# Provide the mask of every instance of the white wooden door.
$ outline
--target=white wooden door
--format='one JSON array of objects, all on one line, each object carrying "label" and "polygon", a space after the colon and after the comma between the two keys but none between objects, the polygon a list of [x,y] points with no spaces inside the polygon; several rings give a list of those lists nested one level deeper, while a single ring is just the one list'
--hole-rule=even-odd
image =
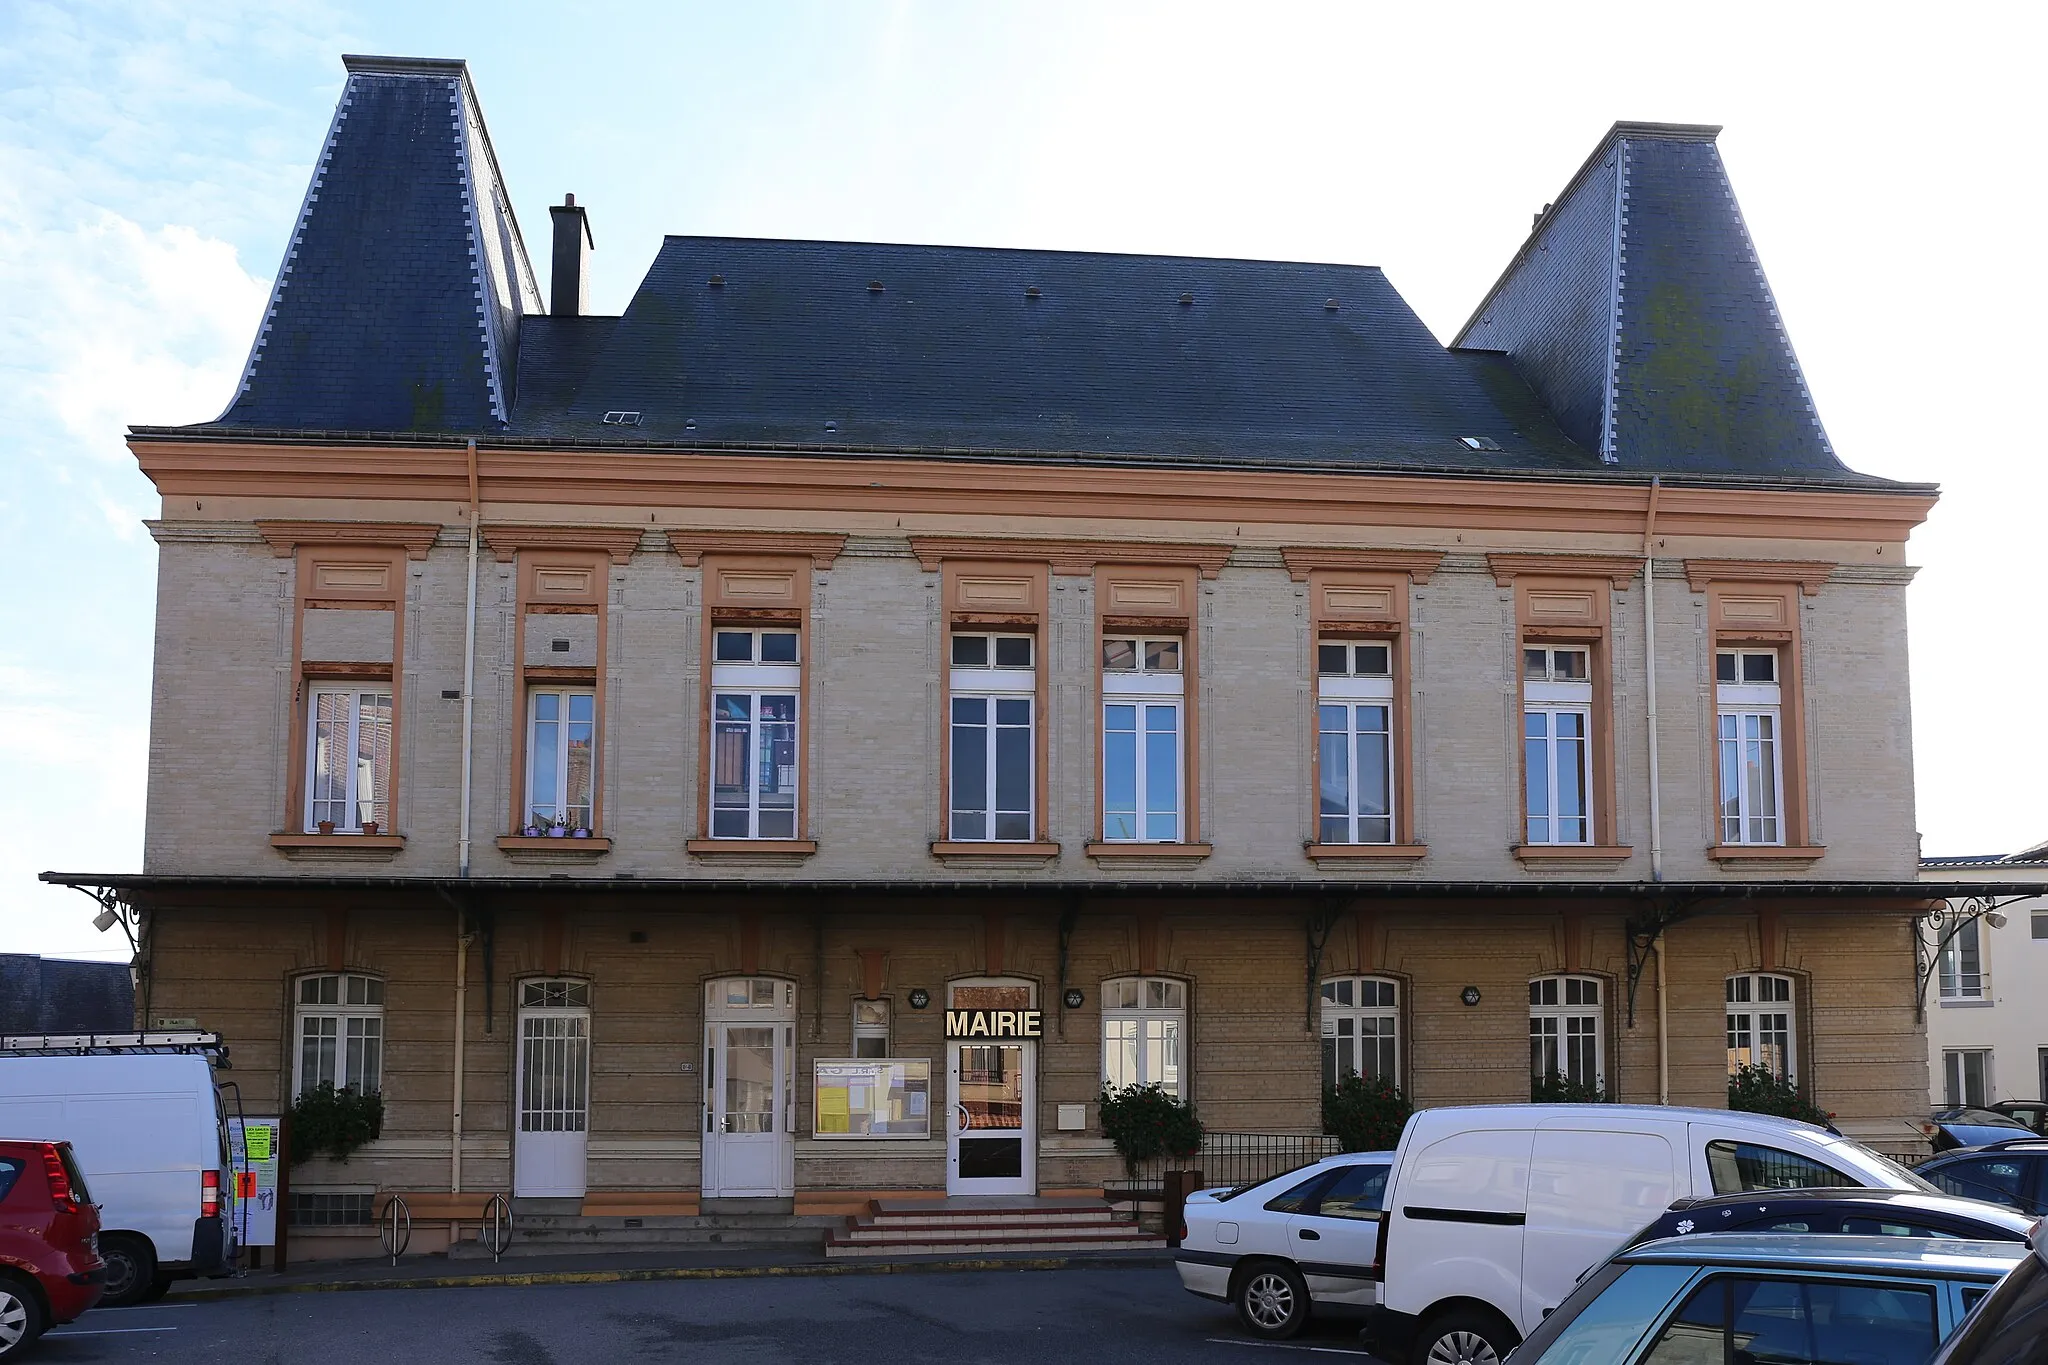
[{"label": "white wooden door", "polygon": [[514,1148],[514,1195],[523,1197],[580,1198],[586,1191],[586,1157],[589,1110],[589,1017],[586,982],[522,982],[522,1005],[518,1017],[519,1039],[517,1093],[518,1122]]},{"label": "white wooden door", "polygon": [[769,978],[736,978],[711,983],[707,996],[705,1129],[703,1136],[703,1194],[720,1198],[788,1198],[794,1195],[795,1045],[794,984]]}]

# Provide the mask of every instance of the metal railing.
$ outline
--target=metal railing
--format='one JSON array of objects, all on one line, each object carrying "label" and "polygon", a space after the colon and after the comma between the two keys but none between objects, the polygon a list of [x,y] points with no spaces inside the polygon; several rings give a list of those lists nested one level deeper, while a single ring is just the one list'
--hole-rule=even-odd
[{"label": "metal railing", "polygon": [[512,1240],[513,1232],[509,1204],[504,1194],[494,1194],[487,1203],[484,1216],[485,1220],[479,1230],[479,1240],[491,1251],[495,1264],[500,1258]]},{"label": "metal railing", "polygon": [[388,1196],[383,1218],[380,1222],[380,1240],[386,1253],[390,1256],[392,1265],[395,1266],[408,1247],[412,1233],[412,1219],[408,1205],[401,1195],[394,1193]]},{"label": "metal railing", "polygon": [[1142,1163],[1124,1178],[1103,1183],[1109,1198],[1163,1198],[1166,1170],[1200,1170],[1206,1186],[1236,1186],[1262,1181],[1342,1151],[1341,1141],[1332,1134],[1301,1134],[1209,1132],[1204,1135],[1200,1152],[1194,1156],[1157,1158]]}]

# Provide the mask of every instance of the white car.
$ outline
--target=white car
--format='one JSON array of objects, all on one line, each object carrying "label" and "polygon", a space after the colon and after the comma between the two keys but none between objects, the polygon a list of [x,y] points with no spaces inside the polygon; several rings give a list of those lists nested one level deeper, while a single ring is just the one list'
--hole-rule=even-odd
[{"label": "white car", "polygon": [[1246,1329],[1261,1338],[1280,1339],[1298,1334],[1314,1309],[1370,1310],[1378,1301],[1377,1253],[1381,1212],[1395,1153],[1382,1151],[1340,1154],[1251,1186],[1197,1191],[1187,1198],[1177,1265],[1184,1288],[1202,1297],[1232,1304]]}]

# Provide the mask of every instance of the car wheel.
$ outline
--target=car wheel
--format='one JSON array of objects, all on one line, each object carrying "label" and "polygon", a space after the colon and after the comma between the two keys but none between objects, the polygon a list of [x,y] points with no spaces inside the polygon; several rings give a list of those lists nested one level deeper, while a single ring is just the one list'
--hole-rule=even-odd
[{"label": "car wheel", "polygon": [[102,1301],[103,1305],[117,1307],[130,1306],[143,1301],[155,1280],[156,1264],[153,1250],[143,1238],[125,1234],[101,1235],[100,1253],[106,1264],[106,1286]]},{"label": "car wheel", "polygon": [[1417,1336],[1411,1359],[1413,1365],[1501,1365],[1519,1340],[1504,1320],[1484,1312],[1460,1309],[1451,1311],[1428,1321]]},{"label": "car wheel", "polygon": [[1309,1318],[1310,1302],[1305,1280],[1293,1266],[1278,1261],[1259,1264],[1244,1275],[1233,1297],[1240,1322],[1254,1335],[1271,1341],[1289,1338],[1299,1333]]},{"label": "car wheel", "polygon": [[0,1277],[0,1359],[11,1358],[35,1341],[44,1329],[43,1312],[34,1291],[19,1280],[9,1277]]},{"label": "car wheel", "polygon": [[149,1286],[139,1299],[140,1303],[154,1303],[163,1299],[168,1293],[175,1280],[170,1276],[159,1273],[152,1280]]}]

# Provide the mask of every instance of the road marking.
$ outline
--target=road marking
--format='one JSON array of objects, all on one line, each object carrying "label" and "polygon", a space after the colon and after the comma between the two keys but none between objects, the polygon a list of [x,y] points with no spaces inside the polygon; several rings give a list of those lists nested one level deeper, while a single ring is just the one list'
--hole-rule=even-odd
[{"label": "road marking", "polygon": [[68,1328],[61,1328],[47,1333],[45,1339],[122,1334],[175,1332],[180,1329],[173,1326],[157,1326],[128,1328],[75,1330]]},{"label": "road marking", "polygon": [[1265,1349],[1280,1349],[1370,1357],[1374,1354],[1370,1351],[1324,1346],[1300,1345],[1287,1343],[1267,1342],[1227,1338],[1208,1338],[1209,1343],[1226,1344]]},{"label": "road marking", "polygon": [[176,1309],[189,1309],[201,1306],[197,1303],[156,1303],[119,1306],[110,1305],[97,1308],[95,1311],[112,1311],[116,1312],[137,1311],[154,1311]]}]

